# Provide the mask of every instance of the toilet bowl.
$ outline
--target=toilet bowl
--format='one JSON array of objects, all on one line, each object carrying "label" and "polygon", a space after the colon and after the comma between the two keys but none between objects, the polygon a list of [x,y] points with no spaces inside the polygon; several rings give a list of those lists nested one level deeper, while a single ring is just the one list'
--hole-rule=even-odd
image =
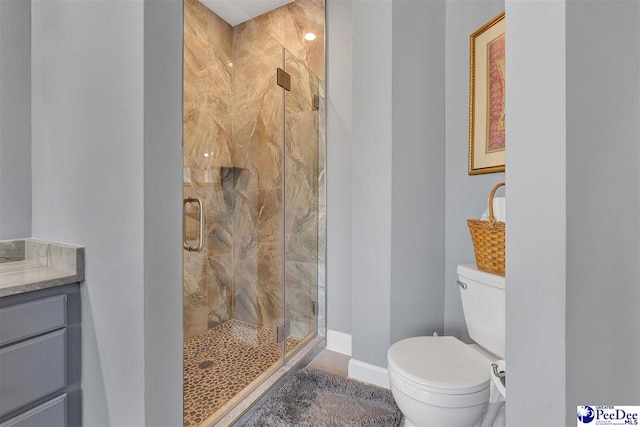
[{"label": "toilet bowl", "polygon": [[473,425],[482,417],[489,399],[490,374],[487,368],[493,360],[454,337],[426,337],[408,338],[395,344],[388,350],[388,369],[392,393],[397,404],[405,417],[405,426],[433,426],[468,427]]},{"label": "toilet bowl", "polygon": [[484,348],[476,344],[467,344],[452,336],[424,336],[405,339],[392,345],[387,352],[389,378],[392,394],[405,419],[405,427],[471,427],[479,424],[489,401],[491,376],[489,368],[492,362],[504,356],[504,278],[479,271],[473,265],[458,266],[465,317],[471,337],[479,344],[485,343]]}]

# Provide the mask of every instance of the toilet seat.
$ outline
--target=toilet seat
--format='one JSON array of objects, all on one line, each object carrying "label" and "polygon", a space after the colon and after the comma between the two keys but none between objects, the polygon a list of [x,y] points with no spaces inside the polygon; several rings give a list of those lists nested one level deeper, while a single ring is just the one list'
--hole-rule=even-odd
[{"label": "toilet seat", "polygon": [[391,346],[388,352],[388,362],[390,375],[399,380],[398,386],[405,393],[420,400],[449,402],[456,405],[488,400],[490,376],[489,365],[492,361],[455,337],[413,337],[398,342]]}]

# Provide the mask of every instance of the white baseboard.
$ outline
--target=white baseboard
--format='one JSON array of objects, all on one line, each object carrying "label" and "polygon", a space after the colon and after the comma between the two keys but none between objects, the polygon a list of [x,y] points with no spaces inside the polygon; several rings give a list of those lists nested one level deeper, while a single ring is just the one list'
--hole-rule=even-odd
[{"label": "white baseboard", "polygon": [[331,351],[337,352],[346,355],[351,356],[352,346],[352,339],[351,335],[341,332],[329,329],[327,332],[327,349]]},{"label": "white baseboard", "polygon": [[388,389],[390,389],[390,386],[387,369],[360,361],[359,360],[351,359],[348,365],[348,377],[367,383]]}]

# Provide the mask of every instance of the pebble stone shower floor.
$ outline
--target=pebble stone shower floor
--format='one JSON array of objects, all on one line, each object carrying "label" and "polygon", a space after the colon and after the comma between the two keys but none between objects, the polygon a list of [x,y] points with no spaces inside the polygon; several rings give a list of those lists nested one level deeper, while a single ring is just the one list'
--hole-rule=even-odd
[{"label": "pebble stone shower floor", "polygon": [[[184,427],[196,427],[212,415],[227,402],[241,391],[270,367],[281,359],[281,345],[276,342],[275,331],[236,320],[230,320],[222,324],[186,341],[184,345]],[[301,341],[297,338],[288,337],[286,343],[287,353]]]}]

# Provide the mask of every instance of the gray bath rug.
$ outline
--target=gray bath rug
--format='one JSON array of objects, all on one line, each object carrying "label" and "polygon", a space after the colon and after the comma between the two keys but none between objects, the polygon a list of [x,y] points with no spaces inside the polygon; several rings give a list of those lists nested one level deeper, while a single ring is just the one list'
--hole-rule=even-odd
[{"label": "gray bath rug", "polygon": [[330,374],[307,367],[300,370],[287,379],[282,385],[253,415],[243,426],[248,427],[312,427],[346,426],[363,427],[399,427],[402,415],[394,401],[391,392],[387,390]]}]

